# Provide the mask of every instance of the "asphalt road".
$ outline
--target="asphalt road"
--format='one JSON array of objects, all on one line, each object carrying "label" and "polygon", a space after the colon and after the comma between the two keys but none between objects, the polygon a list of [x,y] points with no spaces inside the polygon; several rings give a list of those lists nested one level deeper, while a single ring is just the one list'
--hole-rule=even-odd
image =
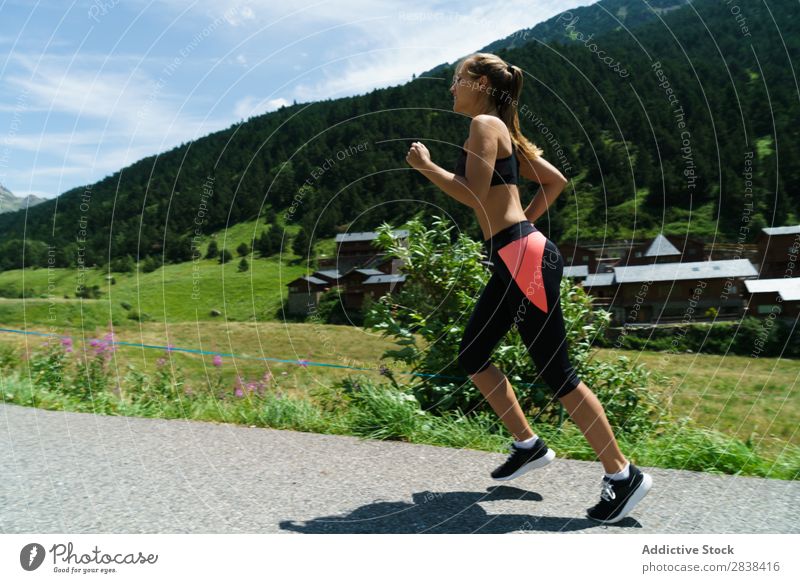
[{"label": "asphalt road", "polygon": [[0,404],[0,533],[504,533],[513,532],[656,533],[800,533],[800,483],[648,468],[654,480],[653,489],[628,518],[616,525],[602,526],[584,518],[584,510],[598,501],[602,469],[599,463],[556,459],[551,465],[499,486],[487,474],[506,458],[503,454],[355,438],[192,421],[96,416],[88,414],[50,411]]}]

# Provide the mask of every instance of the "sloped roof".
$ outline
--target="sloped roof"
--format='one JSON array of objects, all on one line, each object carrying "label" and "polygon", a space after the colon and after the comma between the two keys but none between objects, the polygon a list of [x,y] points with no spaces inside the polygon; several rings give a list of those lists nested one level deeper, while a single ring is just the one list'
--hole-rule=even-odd
[{"label": "sloped roof", "polygon": [[768,227],[762,228],[762,231],[769,235],[778,235],[795,234],[800,233],[800,225],[794,225],[792,226]]},{"label": "sloped roof", "polygon": [[342,277],[342,274],[337,270],[319,270],[315,272],[315,275],[321,275],[328,278],[333,279],[338,279]]},{"label": "sloped roof", "polygon": [[370,268],[358,268],[353,270],[367,276],[378,275],[383,275],[384,273],[379,270]]},{"label": "sloped roof", "polygon": [[564,266],[563,273],[563,277],[585,277],[589,275],[588,270],[588,265],[575,265],[571,266]]},{"label": "sloped roof", "polygon": [[582,285],[585,287],[592,287],[609,286],[614,284],[614,272],[609,272],[607,273],[600,273],[590,274],[583,280]]},{"label": "sloped roof", "polygon": [[658,234],[653,240],[649,247],[643,254],[644,257],[668,256],[675,255],[681,255],[680,251],[665,237],[661,234]]},{"label": "sloped roof", "polygon": [[749,293],[761,293],[778,292],[783,301],[796,301],[800,300],[800,277],[794,278],[781,278],[750,280],[745,280],[745,287]]},{"label": "sloped roof", "polygon": [[400,282],[404,282],[406,278],[406,275],[375,275],[370,277],[363,282],[364,285],[370,284],[391,283]]},{"label": "sloped roof", "polygon": [[[376,239],[379,234],[376,232],[355,232],[351,233],[336,234],[335,243],[346,242],[351,242],[368,241]],[[410,231],[406,230],[395,230],[391,233],[397,238],[403,238],[408,237]]]},{"label": "sloped roof", "polygon": [[305,280],[313,284],[320,285],[324,285],[328,283],[326,280],[324,280],[311,276],[305,276],[301,278],[301,279]]},{"label": "sloped roof", "polygon": [[664,263],[635,266],[618,266],[613,268],[616,283],[625,283],[654,281],[691,280],[737,277],[758,277],[758,271],[749,259],[730,259],[724,260]]}]

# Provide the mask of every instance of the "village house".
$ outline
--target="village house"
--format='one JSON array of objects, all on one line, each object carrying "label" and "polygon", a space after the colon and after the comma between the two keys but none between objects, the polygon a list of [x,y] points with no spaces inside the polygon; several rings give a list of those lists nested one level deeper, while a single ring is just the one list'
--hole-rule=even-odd
[{"label": "village house", "polygon": [[794,226],[766,227],[761,230],[757,239],[758,255],[757,264],[761,278],[790,277],[800,277],[800,263],[798,259],[800,255],[800,225],[792,225]]},{"label": "village house", "polygon": [[756,278],[758,274],[752,263],[746,259],[675,263],[655,263],[647,265],[615,266],[613,273],[589,275],[581,284],[597,299],[594,304],[612,312],[614,323],[662,323],[686,320],[693,321],[708,319],[715,313],[717,319],[738,318],[744,310],[743,295],[743,280]]},{"label": "village house", "polygon": [[[336,255],[331,258],[323,258],[317,263],[321,268],[309,275],[294,280],[287,285],[289,289],[288,312],[294,315],[306,315],[312,312],[318,305],[321,294],[331,289],[338,288],[344,309],[357,310],[362,308],[365,296],[376,299],[387,293],[400,290],[406,277],[399,273],[403,262],[396,258],[388,257],[372,244],[379,234],[375,232],[359,232],[336,235]],[[393,235],[403,241],[407,239],[409,232],[405,230],[394,230]]]},{"label": "village house", "polygon": [[749,280],[745,281],[747,295],[746,300],[746,313],[753,316],[766,318],[773,317],[795,320],[800,314],[800,277],[786,278],[781,278]]},{"label": "village house", "polygon": [[697,239],[680,236],[659,234],[650,241],[632,245],[627,255],[623,257],[618,265],[629,266],[662,263],[668,263],[701,261],[707,259],[704,255],[704,243]]}]

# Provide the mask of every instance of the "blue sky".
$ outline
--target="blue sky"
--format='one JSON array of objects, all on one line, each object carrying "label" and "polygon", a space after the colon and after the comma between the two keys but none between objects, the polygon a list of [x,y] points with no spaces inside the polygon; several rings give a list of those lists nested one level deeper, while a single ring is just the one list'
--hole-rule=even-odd
[{"label": "blue sky", "polygon": [[574,7],[591,4],[595,1],[527,0],[437,2],[428,0],[294,0],[288,3],[274,0],[180,0],[0,1],[0,183],[18,196],[29,194],[51,198],[71,188],[95,182],[136,161],[287,104],[366,93],[375,88],[398,85],[443,62],[451,62],[494,41]]}]

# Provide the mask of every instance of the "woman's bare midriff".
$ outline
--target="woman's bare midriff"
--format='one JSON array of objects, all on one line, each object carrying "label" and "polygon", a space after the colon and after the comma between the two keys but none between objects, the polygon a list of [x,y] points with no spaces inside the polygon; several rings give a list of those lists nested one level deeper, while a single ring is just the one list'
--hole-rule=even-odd
[{"label": "woman's bare midriff", "polygon": [[517,185],[498,184],[490,187],[484,204],[475,211],[485,241],[489,239],[495,234],[507,227],[527,219],[520,201]]}]

